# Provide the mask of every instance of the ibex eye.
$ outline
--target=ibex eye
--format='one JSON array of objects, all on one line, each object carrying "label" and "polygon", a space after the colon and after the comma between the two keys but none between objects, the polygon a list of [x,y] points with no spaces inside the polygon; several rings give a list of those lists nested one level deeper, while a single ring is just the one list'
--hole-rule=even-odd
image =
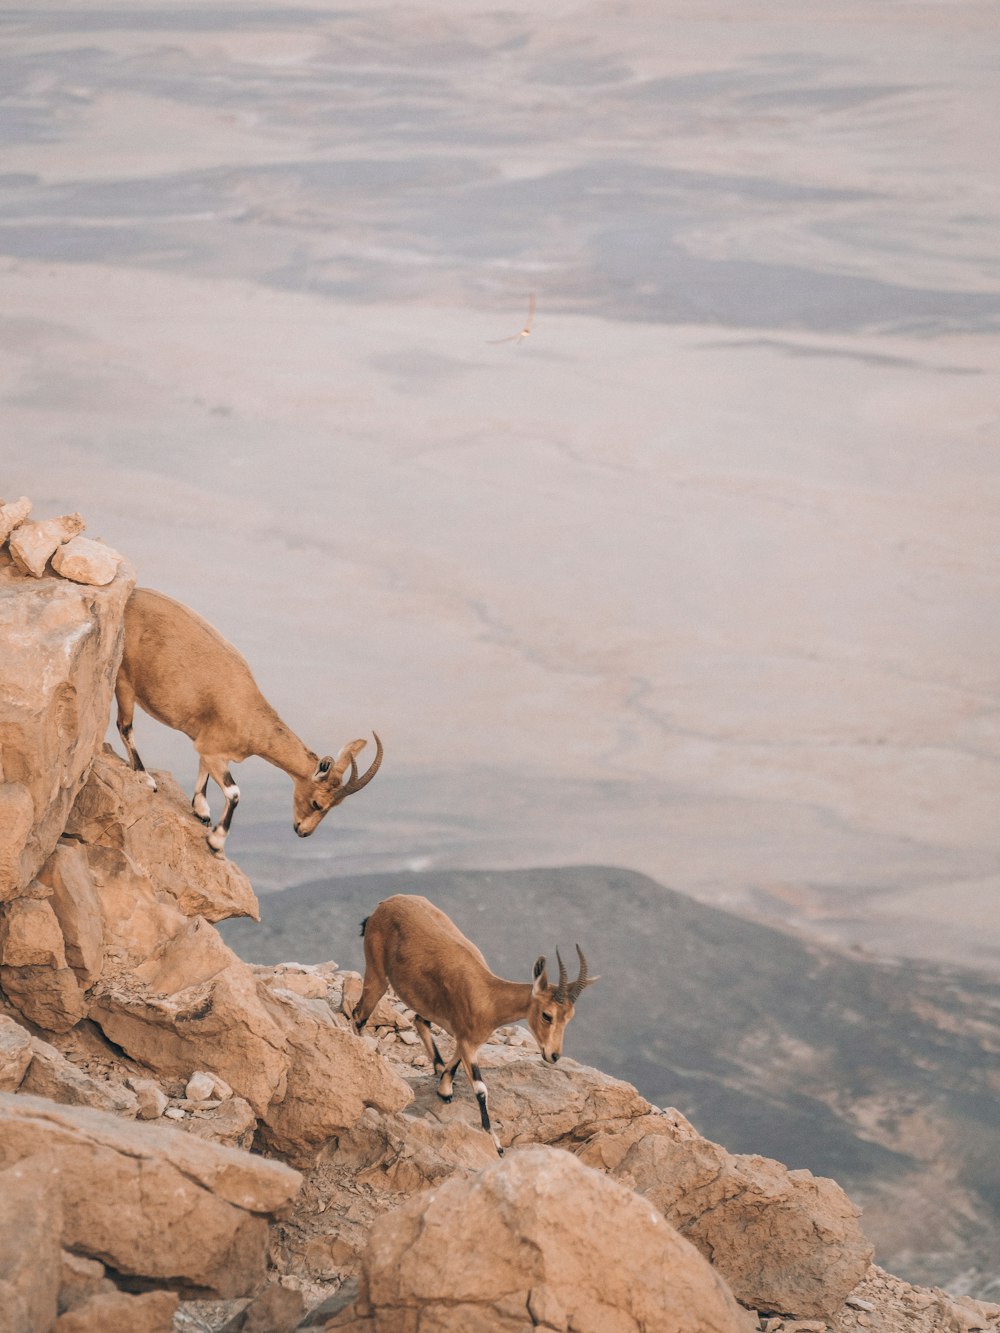
[{"label": "ibex eye", "polygon": [[321,805],[317,801],[312,801],[311,804],[313,811],[318,812],[322,809]]},{"label": "ibex eye", "polygon": [[551,1024],[553,1020],[552,1015],[543,1012],[542,1017],[546,1023]]}]

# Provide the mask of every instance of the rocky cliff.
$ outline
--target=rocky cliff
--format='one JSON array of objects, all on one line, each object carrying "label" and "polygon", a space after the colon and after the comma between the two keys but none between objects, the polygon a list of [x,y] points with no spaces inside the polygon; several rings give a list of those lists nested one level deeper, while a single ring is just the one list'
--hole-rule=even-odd
[{"label": "rocky cliff", "polygon": [[103,745],[132,571],[119,557],[72,546],[83,522],[37,524],[17,539],[28,513],[6,505],[14,538],[0,557],[0,780],[0,1329],[10,1333],[110,1331],[348,1329],[368,1333],[545,1329],[597,1333],[744,1333],[748,1331],[1000,1329],[1000,1309],[909,1287],[875,1269],[857,1210],[835,1182],[753,1155],[735,1155],[700,1136],[680,1114],[651,1105],[628,1084],[568,1060],[544,1068],[522,1028],[503,1029],[482,1053],[496,1125],[509,1152],[499,1161],[464,1089],[449,1106],[439,1102],[409,1013],[387,998],[360,1039],[349,1026],[361,979],[333,963],[248,965],[223,942],[214,922],[259,914],[252,888],[233,863],[212,856],[186,799],[165,773],[155,794]]}]

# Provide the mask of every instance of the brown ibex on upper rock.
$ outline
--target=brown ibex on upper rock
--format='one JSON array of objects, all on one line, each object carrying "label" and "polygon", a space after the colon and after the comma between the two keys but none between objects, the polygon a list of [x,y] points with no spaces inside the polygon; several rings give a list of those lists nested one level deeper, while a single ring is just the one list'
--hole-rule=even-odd
[{"label": "brown ibex on upper rock", "polygon": [[[397,895],[382,901],[362,924],[366,967],[361,997],[352,1017],[359,1034],[389,984],[405,1005],[415,1010],[415,1025],[440,1080],[438,1094],[444,1101],[452,1101],[454,1077],[461,1063],[479,1102],[482,1126],[491,1136],[500,1156],[504,1152],[489,1120],[487,1090],[475,1058],[479,1048],[496,1028],[525,1018],[545,1061],[554,1064],[561,1056],[564,1031],[574,1014],[574,1003],[585,988],[599,978],[589,978],[586,959],[577,944],[580,967],[578,978],[571,983],[557,949],[559,980],[555,986],[549,984],[544,956],[535,960],[532,983],[509,982],[492,973],[479,949],[460,932],[448,916],[423,896]],[[432,1021],[454,1037],[456,1045],[449,1064],[444,1060],[430,1031]]]},{"label": "brown ibex on upper rock", "polygon": [[[311,834],[329,810],[370,782],[380,767],[383,749],[376,733],[376,755],[369,769],[359,778],[355,756],[367,743],[362,739],[348,742],[336,757],[319,758],[289,729],[261,693],[244,658],[222,635],[189,608],[156,591],[135,588],[126,605],[123,656],[116,683],[117,725],[134,771],[146,772],[131,737],[135,704],[164,724],[190,736],[199,755],[199,769],[192,803],[196,816],[208,826],[211,814],[205,792],[210,776],[226,796],[222,817],[206,836],[210,849],[221,856],[240,793],[228,766],[256,754],[289,774],[294,784],[293,828],[301,838]],[[341,780],[349,766],[352,774],[346,783]],[[146,777],[155,791],[156,780]]]}]

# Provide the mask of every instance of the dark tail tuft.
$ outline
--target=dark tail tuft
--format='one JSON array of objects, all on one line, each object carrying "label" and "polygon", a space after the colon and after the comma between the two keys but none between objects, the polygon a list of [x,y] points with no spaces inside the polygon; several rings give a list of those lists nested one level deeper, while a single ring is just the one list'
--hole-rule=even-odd
[{"label": "dark tail tuft", "polygon": [[360,924],[360,934],[363,938],[365,936],[365,932],[369,917],[365,917]]}]

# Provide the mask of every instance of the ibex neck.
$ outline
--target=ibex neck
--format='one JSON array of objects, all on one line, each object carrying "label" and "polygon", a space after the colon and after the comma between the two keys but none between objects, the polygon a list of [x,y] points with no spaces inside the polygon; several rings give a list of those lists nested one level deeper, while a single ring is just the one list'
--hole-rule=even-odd
[{"label": "ibex neck", "polygon": [[528,1012],[532,991],[532,983],[518,983],[494,977],[490,987],[492,997],[494,1001],[497,1015],[496,1026],[501,1026],[525,1018]]},{"label": "ibex neck", "polygon": [[272,710],[271,715],[256,731],[254,753],[297,779],[306,778],[315,770],[318,758]]}]

